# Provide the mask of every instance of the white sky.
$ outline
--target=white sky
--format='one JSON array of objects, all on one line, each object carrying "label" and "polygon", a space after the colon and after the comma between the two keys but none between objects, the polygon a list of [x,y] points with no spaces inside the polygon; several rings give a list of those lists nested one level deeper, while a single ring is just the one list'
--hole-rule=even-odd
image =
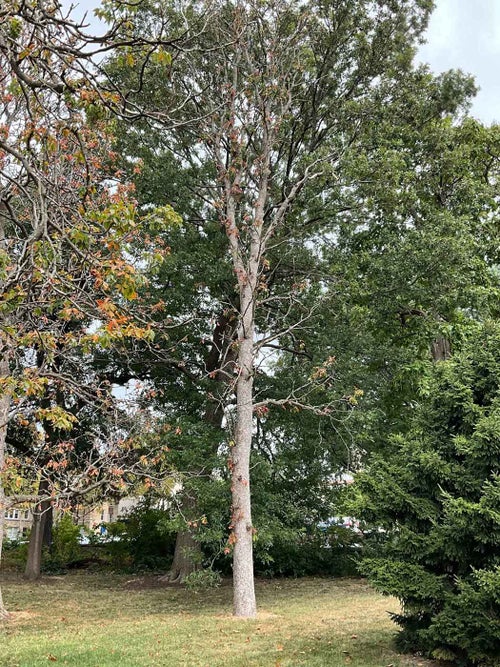
[{"label": "white sky", "polygon": [[419,52],[419,59],[430,64],[432,70],[437,73],[453,68],[462,70],[473,75],[480,90],[474,102],[471,114],[488,124],[495,121],[500,121],[500,0],[435,0],[436,8],[432,16],[427,34],[427,42]]},{"label": "white sky", "polygon": [[[419,50],[418,59],[430,64],[432,70],[437,73],[453,68],[458,68],[473,75],[480,89],[471,111],[473,115],[488,124],[496,120],[500,121],[500,0],[435,0],[436,8],[432,16],[427,34],[427,43]],[[93,9],[100,4],[99,0],[74,0],[78,16],[87,10],[89,19],[93,18]],[[63,0],[63,5],[68,6],[71,0]],[[98,24],[94,18],[94,31]]]}]

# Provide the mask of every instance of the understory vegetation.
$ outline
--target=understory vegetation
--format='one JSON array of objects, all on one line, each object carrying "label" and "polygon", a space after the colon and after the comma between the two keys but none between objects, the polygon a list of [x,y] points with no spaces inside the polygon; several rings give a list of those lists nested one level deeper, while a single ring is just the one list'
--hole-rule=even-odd
[{"label": "understory vegetation", "polygon": [[[168,571],[174,556],[176,534],[167,512],[151,506],[151,501],[145,501],[114,523],[101,524],[105,532],[101,534],[100,527],[85,529],[75,525],[70,515],[66,513],[54,526],[51,546],[43,548],[41,570],[47,574],[63,574],[71,570],[86,569],[117,572],[140,573],[159,573]],[[266,577],[349,576],[357,574],[362,551],[363,535],[345,526],[334,523],[328,526],[314,526],[307,530],[289,531],[262,545],[256,542],[255,569],[257,575]],[[200,571],[187,576],[185,583],[189,583],[189,577],[198,588],[217,580],[209,574],[231,575],[231,559],[221,550],[219,541],[211,541],[201,533],[202,549],[199,562]],[[25,568],[27,556],[27,542],[7,541],[4,547],[3,568],[21,572]]]}]

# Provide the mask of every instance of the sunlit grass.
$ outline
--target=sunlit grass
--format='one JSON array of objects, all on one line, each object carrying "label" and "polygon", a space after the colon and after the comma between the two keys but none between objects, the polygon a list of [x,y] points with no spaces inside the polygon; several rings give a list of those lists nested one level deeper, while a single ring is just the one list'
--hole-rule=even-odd
[{"label": "sunlit grass", "polygon": [[430,664],[422,659],[400,656],[390,647],[395,628],[386,611],[397,611],[397,601],[376,595],[364,581],[313,579],[260,581],[257,586],[259,617],[251,622],[231,618],[231,590],[227,585],[214,592],[195,594],[179,588],[137,588],[137,582],[128,577],[76,573],[62,577],[47,577],[35,585],[10,575],[3,585],[5,599],[14,619],[0,629],[0,666],[5,667],[35,667],[52,663],[77,667],[139,666],[186,667],[225,665],[230,667],[257,666],[283,667],[288,666],[337,667],[347,665],[362,667],[416,667]]}]

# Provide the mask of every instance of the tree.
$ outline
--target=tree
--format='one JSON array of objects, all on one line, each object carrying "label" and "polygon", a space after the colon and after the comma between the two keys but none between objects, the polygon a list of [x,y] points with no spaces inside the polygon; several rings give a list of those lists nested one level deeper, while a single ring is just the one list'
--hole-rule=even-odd
[{"label": "tree", "polygon": [[[109,382],[95,375],[80,376],[92,350],[105,348],[129,338],[150,340],[153,332],[144,317],[132,314],[128,305],[135,300],[142,278],[135,262],[146,263],[155,249],[140,244],[143,255],[126,255],[138,230],[135,220],[135,203],[113,167],[107,118],[109,108],[117,109],[122,99],[118,92],[97,84],[99,67],[91,64],[95,54],[114,47],[133,49],[134,43],[124,35],[124,14],[105,36],[95,39],[84,34],[82,26],[64,15],[56,4],[6,2],[0,10],[0,254],[1,321],[0,400],[0,555],[7,491],[10,504],[30,499],[36,503],[89,491],[121,477],[117,448],[105,448],[94,431],[93,444],[83,466],[67,475],[69,453],[75,449],[70,437],[62,436],[81,418],[80,403],[113,422],[115,442],[124,440],[115,416],[119,415]],[[7,428],[14,418],[23,426],[36,422],[32,455],[21,462],[14,456],[6,456]],[[24,488],[49,469],[47,495]],[[159,217],[166,225],[174,214],[165,208]],[[45,438],[49,426],[59,437]],[[0,617],[7,616],[0,598]]]},{"label": "tree", "polygon": [[407,433],[392,436],[389,457],[376,457],[357,478],[357,511],[370,525],[385,531],[380,538],[381,544],[363,564],[363,569],[378,589],[401,599],[404,611],[393,618],[403,628],[397,640],[406,649],[465,665],[495,665],[500,651],[499,611],[500,563],[498,555],[500,496],[498,460],[500,369],[498,322],[487,322],[475,326],[462,347],[451,359],[435,365],[426,383],[422,385],[423,395]]},{"label": "tree", "polygon": [[498,281],[497,178],[500,152],[498,127],[486,128],[473,119],[463,117],[472,91],[470,79],[452,71],[434,80],[423,67],[409,76],[393,104],[378,108],[364,142],[365,150],[353,155],[349,185],[339,202],[332,201],[332,217],[340,208],[338,233],[325,254],[330,264],[331,304],[328,312],[335,337],[325,335],[320,344],[337,357],[337,371],[352,377],[351,383],[365,390],[360,409],[351,421],[353,436],[360,448],[369,451],[386,446],[389,434],[405,430],[418,395],[421,376],[426,375],[436,341],[445,340],[449,355],[451,342],[457,346],[473,319],[497,316]]},{"label": "tree", "polygon": [[[297,284],[290,275],[289,289],[272,294],[273,252],[299,244],[313,243],[328,226],[327,216],[308,217],[312,209],[319,210],[321,198],[337,190],[346,155],[357,144],[377,92],[379,105],[386,103],[411,68],[412,46],[424,30],[431,3],[334,2],[300,5],[280,1],[271,3],[211,3],[210,22],[187,50],[149,70],[155,75],[148,80],[148,67],[141,68],[141,93],[153,109],[148,116],[159,119],[163,103],[178,109],[163,126],[164,144],[192,166],[205,167],[203,181],[192,186],[204,206],[196,206],[202,221],[217,216],[226,236],[228,254],[238,287],[228,300],[237,316],[235,338],[228,337],[235,354],[235,380],[225,389],[226,418],[234,431],[231,446],[232,512],[230,544],[234,551],[235,613],[242,616],[255,615],[252,566],[253,525],[251,520],[249,462],[255,413],[273,406],[295,408],[312,407],[317,414],[327,415],[332,401],[328,393],[309,401],[316,380],[329,375],[328,367],[319,362],[317,374],[284,396],[255,398],[256,355],[267,346],[300,350],[294,345],[317,311],[301,307],[301,295],[312,283],[311,276]],[[188,8],[190,16],[206,9],[204,4]],[[322,295],[319,282],[310,292]],[[231,394],[234,390],[236,409],[231,408]]]},{"label": "tree", "polygon": [[166,422],[182,432],[170,445],[169,457],[183,488],[175,494],[175,506],[178,510],[178,537],[174,560],[165,580],[179,582],[202,563],[198,530],[192,527],[207,512],[201,497],[212,495],[213,471],[224,478],[226,454],[221,456],[225,438],[222,426],[224,414],[224,395],[234,376],[232,370],[235,317],[227,300],[232,298],[234,283],[229,263],[221,259],[225,251],[225,239],[216,220],[206,220],[200,227],[198,202],[190,190],[192,183],[198,181],[197,170],[183,167],[162,151],[161,141],[147,123],[136,123],[120,128],[116,150],[125,158],[123,168],[135,185],[135,196],[140,208],[161,207],[172,201],[183,222],[170,226],[146,225],[145,230],[158,246],[170,249],[149,275],[148,285],[139,295],[150,304],[156,334],[154,346],[137,346],[132,355],[117,357],[111,350],[107,357],[102,356],[101,371],[119,383],[132,377],[143,383],[143,405],[153,405]]}]

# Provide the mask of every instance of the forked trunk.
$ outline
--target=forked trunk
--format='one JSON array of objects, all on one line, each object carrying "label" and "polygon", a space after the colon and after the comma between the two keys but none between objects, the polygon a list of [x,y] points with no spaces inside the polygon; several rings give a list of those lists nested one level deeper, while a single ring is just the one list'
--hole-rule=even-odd
[{"label": "forked trunk", "polygon": [[[253,432],[255,307],[260,264],[265,247],[263,232],[265,206],[268,194],[269,167],[272,142],[267,135],[267,124],[263,132],[263,144],[259,165],[261,175],[255,209],[255,215],[250,232],[250,247],[247,261],[244,260],[237,221],[238,206],[234,196],[239,191],[241,174],[237,170],[233,182],[225,176],[226,196],[226,216],[225,224],[231,252],[234,270],[238,278],[239,296],[239,318],[237,334],[238,354],[238,373],[236,383],[236,419],[234,443],[231,459],[232,529],[231,540],[233,547],[233,612],[236,617],[253,618],[257,614],[253,567],[253,541],[254,529],[252,524],[250,482],[250,460]],[[238,72],[236,67],[234,75],[237,82]],[[271,115],[267,109],[266,118]]]}]

